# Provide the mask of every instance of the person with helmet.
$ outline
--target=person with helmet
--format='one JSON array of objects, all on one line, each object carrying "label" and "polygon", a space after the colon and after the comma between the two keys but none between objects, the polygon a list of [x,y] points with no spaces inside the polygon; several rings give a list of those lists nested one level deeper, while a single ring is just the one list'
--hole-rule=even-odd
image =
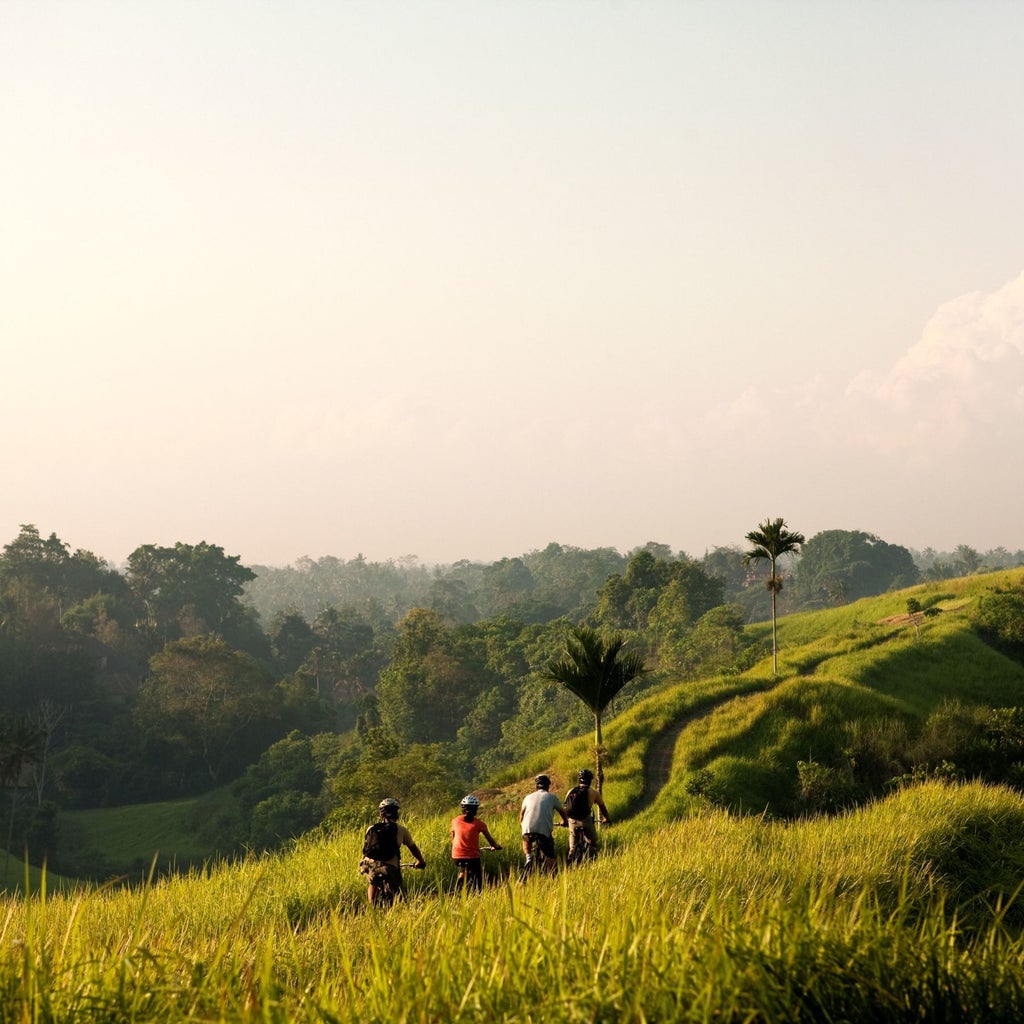
[{"label": "person with helmet", "polygon": [[569,825],[569,839],[568,862],[573,863],[578,859],[595,854],[597,850],[597,837],[594,814],[594,806],[600,813],[601,824],[610,824],[608,813],[600,792],[590,788],[595,775],[588,769],[581,769],[578,774],[578,783],[568,793],[564,803]]},{"label": "person with helmet", "polygon": [[460,886],[476,890],[481,890],[483,878],[480,851],[480,835],[486,839],[492,850],[500,850],[501,847],[490,834],[484,821],[478,818],[479,800],[475,795],[467,795],[462,800],[460,806],[461,813],[452,819],[450,833],[452,844],[452,858],[459,870],[458,879]]},{"label": "person with helmet", "polygon": [[[560,816],[564,825],[569,825],[561,800],[555,794],[550,792],[551,780],[547,775],[541,774],[534,779],[536,790],[523,798],[519,817],[525,861],[524,869],[528,871],[537,865],[550,872],[554,872],[556,865],[553,831],[553,821],[555,813]],[[542,858],[542,864],[537,864],[537,857]],[[534,849],[538,852],[535,858]]]},{"label": "person with helmet", "polygon": [[380,820],[368,828],[364,837],[363,858],[360,864],[360,872],[368,876],[368,900],[370,904],[390,904],[395,898],[404,898],[406,892],[402,876],[400,854],[402,845],[408,848],[415,860],[414,869],[421,870],[425,868],[425,861],[409,830],[397,822],[401,807],[396,799],[387,796],[378,805]]}]

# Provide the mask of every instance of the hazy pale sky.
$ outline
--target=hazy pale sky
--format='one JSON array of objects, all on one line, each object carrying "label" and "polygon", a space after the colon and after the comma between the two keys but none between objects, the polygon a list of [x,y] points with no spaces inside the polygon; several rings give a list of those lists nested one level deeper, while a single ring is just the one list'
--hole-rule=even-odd
[{"label": "hazy pale sky", "polygon": [[907,547],[1024,547],[1024,5],[1015,2],[751,2],[577,2],[4,0],[0,17],[0,433],[3,439],[0,545],[27,523],[117,563],[141,543],[215,542],[247,564],[287,565],[302,556],[495,560],[548,544],[629,549],[653,539],[698,557],[778,515],[808,537],[824,529],[861,529]]}]

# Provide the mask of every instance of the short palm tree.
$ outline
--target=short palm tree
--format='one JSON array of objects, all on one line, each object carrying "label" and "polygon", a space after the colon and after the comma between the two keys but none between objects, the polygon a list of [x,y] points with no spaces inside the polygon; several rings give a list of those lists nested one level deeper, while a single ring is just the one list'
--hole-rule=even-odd
[{"label": "short palm tree", "polygon": [[770,575],[765,584],[771,595],[773,674],[777,674],[776,602],[777,594],[782,590],[782,579],[777,573],[776,566],[777,560],[784,555],[798,553],[801,545],[806,541],[802,534],[790,532],[782,518],[772,520],[766,519],[757,529],[746,534],[746,539],[754,547],[743,556],[744,566],[766,560],[770,562]]},{"label": "short palm tree", "polygon": [[606,640],[592,628],[581,626],[571,630],[566,640],[566,653],[564,657],[550,660],[545,667],[544,674],[547,679],[560,683],[583,701],[593,713],[595,724],[595,750],[597,789],[603,789],[602,738],[602,714],[613,698],[631,681],[647,671],[641,656],[634,652],[622,652],[626,641],[621,635],[615,634]]}]

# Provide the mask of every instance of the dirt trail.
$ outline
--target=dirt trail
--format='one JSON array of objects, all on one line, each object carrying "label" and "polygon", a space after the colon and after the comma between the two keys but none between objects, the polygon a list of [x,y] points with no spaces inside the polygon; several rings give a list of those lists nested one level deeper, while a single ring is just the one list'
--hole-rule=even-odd
[{"label": "dirt trail", "polygon": [[675,720],[653,739],[645,759],[643,788],[640,798],[619,815],[620,820],[630,818],[651,805],[671,778],[676,744],[683,730],[698,720],[711,714],[727,702],[740,699],[750,698],[761,692],[762,688],[749,691],[724,694],[710,704],[692,709]]},{"label": "dirt trail", "polygon": [[654,738],[645,759],[643,777],[643,787],[640,799],[618,816],[620,820],[628,819],[652,804],[671,777],[676,743],[683,730],[696,720],[712,712],[716,704],[681,716],[673,722]]}]

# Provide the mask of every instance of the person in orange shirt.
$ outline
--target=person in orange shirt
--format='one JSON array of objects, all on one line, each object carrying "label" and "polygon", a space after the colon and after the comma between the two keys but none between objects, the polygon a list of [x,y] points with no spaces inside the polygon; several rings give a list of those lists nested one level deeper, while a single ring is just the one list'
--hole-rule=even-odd
[{"label": "person in orange shirt", "polygon": [[482,887],[483,880],[480,853],[480,835],[486,839],[492,850],[500,850],[501,846],[494,839],[489,832],[485,823],[476,816],[479,809],[479,801],[476,796],[468,795],[460,803],[461,814],[451,820],[452,857],[459,870],[458,881],[460,886],[479,891]]}]

